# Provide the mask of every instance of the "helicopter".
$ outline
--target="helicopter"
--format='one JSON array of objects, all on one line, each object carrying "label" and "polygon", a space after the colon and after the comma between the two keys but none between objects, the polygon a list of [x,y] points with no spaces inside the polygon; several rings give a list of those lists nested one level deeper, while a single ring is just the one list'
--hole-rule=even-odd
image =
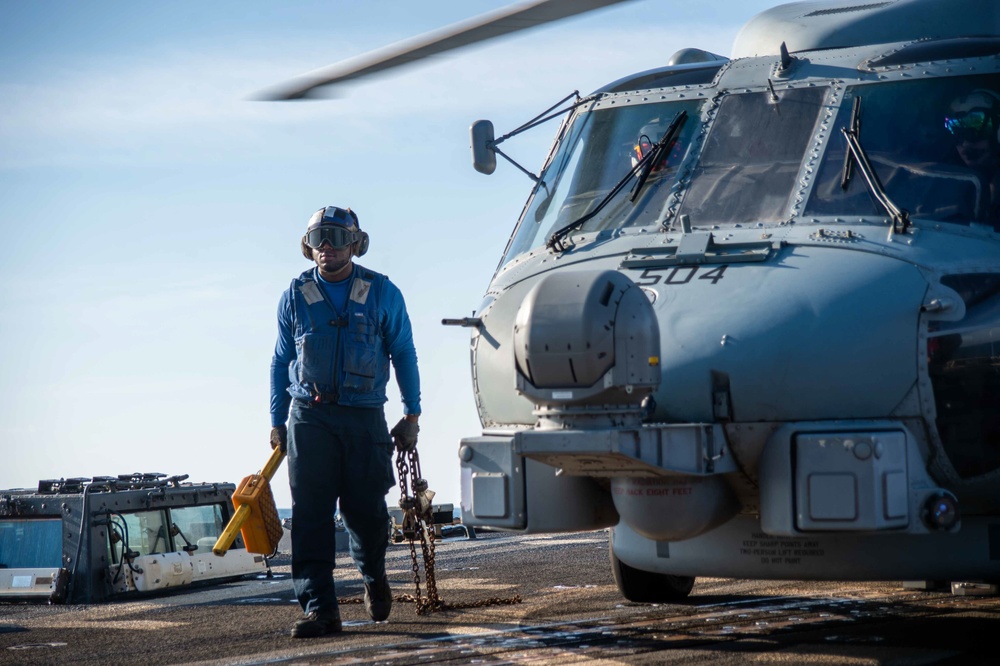
[{"label": "helicopter", "polygon": [[[545,120],[562,119],[538,175],[519,166],[534,182],[486,293],[472,316],[442,321],[469,328],[472,383],[483,432],[460,441],[462,523],[525,534],[610,529],[610,565],[621,595],[634,602],[665,602],[687,597],[697,577],[906,581],[927,587],[973,580],[994,591],[1000,582],[1000,5],[986,0],[831,0],[777,5],[747,21],[727,57],[696,48],[684,48],[654,68],[622,77],[584,96],[574,95],[500,138],[489,121],[475,121],[470,129],[474,169],[486,175],[495,171],[502,141]],[[542,0],[516,6],[345,64],[314,72],[265,93],[267,99],[303,99],[329,86],[464,45],[621,1]]]}]

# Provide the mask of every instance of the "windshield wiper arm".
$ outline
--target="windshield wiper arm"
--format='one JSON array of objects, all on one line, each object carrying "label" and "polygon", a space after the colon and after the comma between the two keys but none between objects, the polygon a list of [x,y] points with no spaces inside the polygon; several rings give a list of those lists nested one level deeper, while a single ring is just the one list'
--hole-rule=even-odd
[{"label": "windshield wiper arm", "polygon": [[576,220],[553,232],[546,242],[546,247],[560,252],[565,249],[561,241],[571,232],[584,224],[598,214],[637,173],[642,175],[632,191],[630,201],[634,201],[652,170],[652,166],[656,160],[661,158],[666,146],[673,140],[686,118],[686,110],[680,110],[673,118],[664,135],[654,148],[641,158],[609,192],[597,205],[593,210]]},{"label": "windshield wiper arm", "polygon": [[841,130],[847,142],[848,152],[845,158],[844,173],[842,179],[842,188],[847,189],[851,176],[851,162],[856,163],[874,199],[890,216],[892,220],[892,229],[894,233],[905,233],[911,224],[908,211],[900,208],[891,200],[877,174],[871,164],[870,160],[859,139],[860,123],[860,108],[861,98],[857,97],[854,101],[851,126],[842,128]]},{"label": "windshield wiper arm", "polygon": [[[847,190],[853,175],[853,167],[854,161],[852,157],[852,153],[848,148],[845,152],[842,174],[841,185],[842,190]],[[858,137],[860,137],[860,115],[861,97],[855,97],[853,104],[850,123],[850,130]]]},{"label": "windshield wiper arm", "polygon": [[649,176],[657,164],[661,162],[668,148],[673,142],[684,122],[687,114],[685,110],[680,110],[672,120],[664,134],[651,150],[651,154],[638,175],[637,180],[630,193],[630,201],[634,202],[643,188]]}]

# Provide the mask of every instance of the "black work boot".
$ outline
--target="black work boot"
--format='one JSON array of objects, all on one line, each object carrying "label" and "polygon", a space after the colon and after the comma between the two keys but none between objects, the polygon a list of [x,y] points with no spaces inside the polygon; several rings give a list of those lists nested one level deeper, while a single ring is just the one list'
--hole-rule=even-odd
[{"label": "black work boot", "polygon": [[314,611],[309,613],[295,623],[291,631],[291,636],[295,638],[312,638],[342,632],[342,624],[338,609],[331,612],[320,612]]},{"label": "black work boot", "polygon": [[377,581],[371,585],[365,583],[364,603],[367,611],[372,620],[378,622],[386,620],[390,613],[392,605],[392,594],[387,577],[384,575],[381,581]]}]

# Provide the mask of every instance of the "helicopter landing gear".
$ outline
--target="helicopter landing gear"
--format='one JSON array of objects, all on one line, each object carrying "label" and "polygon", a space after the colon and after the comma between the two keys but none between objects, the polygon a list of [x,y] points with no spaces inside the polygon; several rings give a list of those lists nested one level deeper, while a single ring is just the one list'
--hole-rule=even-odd
[{"label": "helicopter landing gear", "polygon": [[620,592],[629,601],[641,603],[663,603],[680,601],[688,596],[692,589],[695,581],[695,577],[671,575],[645,571],[633,568],[618,559],[613,550],[609,545],[609,552],[613,577]]}]

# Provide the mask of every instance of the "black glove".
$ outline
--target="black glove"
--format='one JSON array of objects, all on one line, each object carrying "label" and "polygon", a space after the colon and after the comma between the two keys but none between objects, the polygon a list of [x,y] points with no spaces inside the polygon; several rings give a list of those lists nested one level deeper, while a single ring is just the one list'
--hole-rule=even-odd
[{"label": "black glove", "polygon": [[417,423],[404,417],[394,426],[390,433],[394,439],[397,450],[401,452],[408,452],[414,449],[417,443],[419,428]]},{"label": "black glove", "polygon": [[285,425],[272,427],[270,435],[270,443],[272,450],[280,447],[280,449],[283,453],[287,453],[287,429]]}]

